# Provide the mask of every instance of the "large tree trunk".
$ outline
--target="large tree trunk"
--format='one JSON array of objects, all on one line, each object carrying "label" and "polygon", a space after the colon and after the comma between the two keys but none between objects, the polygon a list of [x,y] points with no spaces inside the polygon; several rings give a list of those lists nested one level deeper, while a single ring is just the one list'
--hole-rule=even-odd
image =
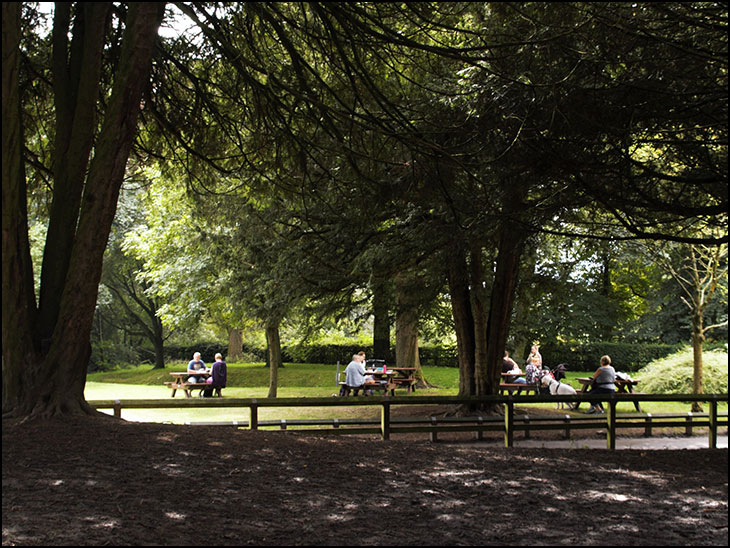
[{"label": "large tree trunk", "polygon": [[396,277],[395,285],[396,295],[396,351],[395,362],[397,367],[410,367],[415,368],[414,377],[419,387],[426,387],[430,386],[423,372],[420,361],[418,335],[419,337],[419,317],[418,300],[414,295],[413,281],[405,273]]},{"label": "large tree trunk", "polygon": [[21,2],[3,2],[2,7],[2,206],[2,391],[3,413],[16,408],[27,398],[28,389],[23,381],[26,371],[19,365],[36,363],[38,351],[31,327],[36,324],[36,306],[33,282],[33,274],[28,236],[26,185],[23,155],[24,144],[19,83],[20,57],[20,22]]},{"label": "large tree trunk", "polygon": [[[26,270],[25,261],[29,254],[27,235],[21,236],[25,217],[25,179],[18,162],[22,157],[22,141],[17,94],[17,45],[18,24],[12,10],[6,24],[6,3],[3,11],[3,263],[19,264],[13,269],[3,270],[3,413],[14,416],[46,416],[94,412],[86,403],[83,394],[90,353],[90,336],[102,267],[103,255],[116,209],[118,195],[136,128],[143,88],[149,79],[150,61],[165,3],[130,3],[119,62],[111,94],[107,100],[104,117],[87,174],[82,180],[83,196],[78,209],[75,205],[75,186],[68,203],[65,196],[53,195],[62,202],[52,208],[52,216],[66,205],[80,211],[71,245],[61,246],[66,240],[67,221],[57,221],[63,228],[47,236],[46,245],[63,251],[67,256],[47,260],[63,269],[63,281],[60,287],[54,274],[45,278],[58,294],[42,300],[36,322],[32,310],[12,308],[14,303],[28,306],[28,292],[32,287],[32,277]],[[70,88],[78,92],[76,103],[86,103],[88,90],[79,87],[89,81],[83,67],[79,74],[69,70]],[[79,44],[83,51],[82,59],[95,59],[105,45],[90,37]],[[99,23],[103,9],[93,7],[84,12],[90,21]],[[74,142],[66,152],[62,150],[56,154],[84,154],[86,147]],[[85,130],[73,127],[70,132],[70,139],[86,140]],[[6,212],[5,190],[19,209]],[[14,141],[5,143],[6,128],[12,128]],[[69,164],[84,164],[86,158],[66,158]],[[89,124],[88,116],[80,116],[72,123]],[[10,161],[14,176],[5,173],[6,159]],[[14,233],[5,233],[6,213]],[[6,30],[10,33],[8,40],[11,49],[6,49]],[[60,112],[57,124],[63,123],[64,117]],[[65,33],[69,29],[56,29],[54,33]],[[74,41],[77,31],[78,20],[74,26]],[[80,184],[72,180],[71,186]]]}]

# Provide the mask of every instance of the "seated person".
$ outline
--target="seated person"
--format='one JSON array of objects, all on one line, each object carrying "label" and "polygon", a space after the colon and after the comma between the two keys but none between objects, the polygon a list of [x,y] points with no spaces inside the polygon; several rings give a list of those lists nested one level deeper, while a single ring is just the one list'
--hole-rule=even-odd
[{"label": "seated person", "polygon": [[211,375],[207,380],[211,388],[215,388],[220,395],[220,389],[221,389],[226,387],[227,379],[227,364],[224,362],[221,354],[217,353],[215,356],[216,361],[211,368]]},{"label": "seated person", "polygon": [[364,355],[355,354],[345,370],[345,380],[347,387],[355,390],[355,395],[357,395],[359,389],[364,387],[365,381],[372,380],[372,377],[367,375],[363,364],[364,360]]},{"label": "seated person", "polygon": [[[600,360],[600,365],[593,375],[591,387],[588,393],[599,394],[606,394],[616,392],[615,382],[616,378],[616,373],[611,364],[611,359],[608,355],[604,355]],[[591,406],[585,413],[605,413],[601,402],[594,402]]]},{"label": "seated person", "polygon": [[[502,373],[511,373],[517,375],[521,375],[522,372],[517,363],[509,357],[508,351],[505,351],[503,362]],[[526,380],[522,377],[513,376],[503,377],[503,382],[510,384],[514,383],[525,384]]]},{"label": "seated person", "polygon": [[195,352],[193,356],[193,360],[190,361],[188,365],[187,372],[189,376],[186,382],[193,383],[205,382],[205,376],[197,375],[195,374],[202,372],[208,372],[205,364],[200,358],[201,356],[199,352]]},{"label": "seated person", "polygon": [[535,384],[538,379],[538,375],[540,371],[540,366],[536,357],[532,356],[529,362],[526,367],[525,374],[525,382],[528,384]]}]

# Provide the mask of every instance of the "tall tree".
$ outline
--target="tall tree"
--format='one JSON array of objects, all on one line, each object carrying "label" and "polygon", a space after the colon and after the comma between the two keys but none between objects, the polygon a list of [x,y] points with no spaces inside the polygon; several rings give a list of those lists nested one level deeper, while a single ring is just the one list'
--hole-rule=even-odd
[{"label": "tall tree", "polygon": [[[112,3],[58,3],[54,14],[51,63],[47,70],[52,79],[55,108],[53,151],[53,198],[41,278],[40,299],[36,306],[27,233],[25,155],[22,114],[25,99],[21,87],[21,3],[3,3],[3,184],[3,272],[2,291],[3,413],[16,416],[46,416],[58,414],[93,412],[84,400],[83,393],[90,352],[89,340],[105,248],[117,205],[117,199],[137,127],[143,90],[149,79],[152,55],[165,3],[133,3],[126,7],[122,38],[111,32]],[[110,53],[109,40],[118,40],[118,56],[107,78],[102,78],[105,55]],[[109,89],[102,84],[111,81]]]}]

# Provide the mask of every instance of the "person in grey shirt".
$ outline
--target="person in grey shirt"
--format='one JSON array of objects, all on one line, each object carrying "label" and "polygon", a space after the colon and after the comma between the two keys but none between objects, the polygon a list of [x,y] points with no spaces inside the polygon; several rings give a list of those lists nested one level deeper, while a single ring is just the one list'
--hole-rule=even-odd
[{"label": "person in grey shirt", "polygon": [[355,354],[345,370],[345,374],[346,378],[345,381],[348,387],[353,388],[358,388],[362,387],[365,381],[366,374],[365,373],[365,368],[363,364],[360,360],[360,355]]},{"label": "person in grey shirt", "polygon": [[[594,373],[591,386],[589,393],[597,394],[608,393],[612,393],[616,391],[615,381],[616,379],[616,373],[611,364],[611,359],[607,354],[601,357],[599,368]],[[601,402],[594,402],[586,412],[588,414],[598,412],[605,413]]]}]

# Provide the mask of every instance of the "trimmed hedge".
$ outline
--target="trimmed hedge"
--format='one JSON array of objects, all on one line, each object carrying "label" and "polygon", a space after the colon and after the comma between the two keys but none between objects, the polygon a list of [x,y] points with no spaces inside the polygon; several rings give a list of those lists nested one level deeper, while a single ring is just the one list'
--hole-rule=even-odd
[{"label": "trimmed hedge", "polygon": [[609,355],[616,370],[624,372],[635,372],[653,361],[667,356],[676,352],[684,346],[680,344],[621,343],[611,343],[605,342],[579,345],[546,345],[539,347],[545,364],[552,367],[560,363],[568,363],[568,370],[579,371],[591,371],[598,368],[602,355]]},{"label": "trimmed hedge", "polygon": [[[216,352],[226,356],[228,350],[227,343],[209,342],[200,342],[189,345],[165,345],[165,361],[190,361],[195,352],[200,352],[202,360],[206,363],[213,363]],[[257,348],[243,344],[243,351],[244,355],[249,356],[252,361],[265,361],[266,357],[266,349]]]},{"label": "trimmed hedge", "polygon": [[[683,345],[636,343],[592,343],[576,345],[544,344],[540,348],[544,364],[551,368],[560,363],[567,363],[570,371],[591,371],[596,369],[603,355],[609,355],[615,368],[620,371],[635,372],[649,363],[678,351]],[[362,350],[372,358],[372,346],[359,346],[355,344],[332,344],[330,345],[301,345],[283,346],[282,351],[283,361],[293,363],[349,363],[352,355]],[[215,353],[220,352],[225,356],[227,351],[226,344],[211,342],[200,342],[192,345],[176,346],[166,346],[165,351],[166,358],[173,361],[189,361],[195,351],[200,351],[203,361],[212,363]],[[422,365],[433,366],[458,367],[458,357],[456,348],[425,345],[419,349]],[[266,361],[266,349],[244,344],[243,352],[246,359],[253,361]],[[521,358],[514,358],[522,365]]]}]

